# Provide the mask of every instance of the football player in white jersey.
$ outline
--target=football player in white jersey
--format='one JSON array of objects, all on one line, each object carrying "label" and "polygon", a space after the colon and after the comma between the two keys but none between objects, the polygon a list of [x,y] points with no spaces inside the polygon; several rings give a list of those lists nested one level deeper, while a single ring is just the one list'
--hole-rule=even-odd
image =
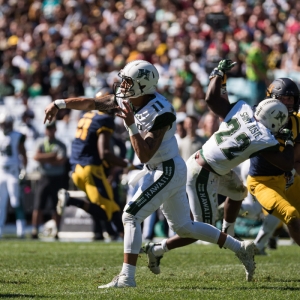
[{"label": "football player in white jersey", "polygon": [[[20,199],[20,191],[19,180],[20,170],[23,170],[22,174],[24,177],[24,171],[27,165],[27,157],[24,144],[25,140],[25,136],[19,132],[13,130],[13,117],[5,111],[0,114],[0,238],[2,234],[2,229],[6,220],[8,197],[10,200],[11,206],[14,208],[16,216],[16,221],[17,237],[23,238],[25,234],[25,215]],[[22,157],[22,161],[20,165],[20,155]],[[20,168],[21,164],[23,168]]]},{"label": "football player in white jersey", "polygon": [[[247,189],[241,180],[232,169],[248,158],[259,153],[265,157],[270,162],[285,170],[291,170],[293,166],[293,144],[289,137],[286,141],[287,146],[283,152],[279,151],[279,144],[274,135],[284,126],[288,119],[288,110],[278,99],[267,99],[261,102],[255,110],[243,100],[233,104],[229,103],[227,95],[222,93],[222,82],[226,68],[230,68],[235,64],[228,60],[223,60],[213,74],[206,94],[206,101],[211,110],[223,120],[219,128],[203,146],[201,150],[192,155],[187,162],[187,192],[192,213],[195,221],[214,224],[216,220],[217,206],[217,195],[219,194],[230,197],[231,202],[236,202],[239,206],[247,194]],[[161,243],[147,243],[143,249],[148,255],[148,266],[152,272],[156,274],[160,273],[159,264],[164,252],[193,243],[194,239],[185,239],[176,235],[168,239],[164,239]]]},{"label": "football player in white jersey", "polygon": [[46,107],[44,121],[52,121],[60,108],[87,110],[92,110],[96,109],[103,110],[119,107],[121,112],[117,115],[122,118],[129,133],[131,143],[137,155],[144,166],[143,170],[130,181],[133,186],[144,176],[144,179],[130,202],[125,206],[122,218],[125,230],[124,241],[124,260],[121,272],[108,284],[99,286],[99,288],[126,287],[136,287],[135,276],[137,260],[142,242],[141,222],[160,207],[166,218],[171,229],[182,237],[202,240],[223,246],[233,251],[245,267],[247,280],[251,281],[255,270],[254,253],[254,244],[250,242],[241,242],[226,234],[210,224],[192,221],[190,217],[190,209],[186,193],[186,185],[187,171],[185,162],[180,156],[175,136],[176,126],[176,116],[173,106],[163,96],[156,92],[159,75],[156,69],[151,63],[141,60],[129,62],[119,73],[122,81],[114,85],[114,95],[106,96],[100,99],[88,98],[73,98],[56,100]]}]

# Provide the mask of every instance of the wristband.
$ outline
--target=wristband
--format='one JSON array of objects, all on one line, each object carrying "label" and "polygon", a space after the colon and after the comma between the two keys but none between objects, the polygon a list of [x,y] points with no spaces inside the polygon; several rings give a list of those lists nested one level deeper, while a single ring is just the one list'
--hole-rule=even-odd
[{"label": "wristband", "polygon": [[128,127],[129,136],[132,136],[139,133],[139,131],[135,123],[134,123],[129,126]]},{"label": "wristband", "polygon": [[62,109],[66,108],[66,103],[64,99],[58,99],[54,101],[55,108],[56,106],[58,109]]},{"label": "wristband", "polygon": [[209,76],[209,79],[211,79],[216,76],[218,76],[222,78],[224,77],[224,72],[216,68],[214,69],[213,70]]},{"label": "wristband", "polygon": [[294,145],[293,141],[289,140],[285,141],[285,146],[289,145],[294,146]]}]

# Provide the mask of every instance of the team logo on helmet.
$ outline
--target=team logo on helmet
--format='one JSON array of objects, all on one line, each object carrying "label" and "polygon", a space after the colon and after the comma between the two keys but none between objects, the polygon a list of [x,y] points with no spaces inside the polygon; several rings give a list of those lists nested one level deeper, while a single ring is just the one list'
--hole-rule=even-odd
[{"label": "team logo on helmet", "polygon": [[287,116],[281,111],[279,111],[277,115],[277,116],[274,117],[274,119],[279,120],[281,122],[283,122],[286,118]]},{"label": "team logo on helmet", "polygon": [[148,70],[142,69],[138,69],[138,73],[137,78],[141,78],[143,77],[144,79],[149,81],[149,79],[150,71]]}]

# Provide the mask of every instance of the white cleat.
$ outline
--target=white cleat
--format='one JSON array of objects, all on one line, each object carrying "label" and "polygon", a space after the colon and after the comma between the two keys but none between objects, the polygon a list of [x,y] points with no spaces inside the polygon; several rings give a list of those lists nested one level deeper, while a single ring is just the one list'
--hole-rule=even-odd
[{"label": "white cleat", "polygon": [[130,277],[128,277],[124,274],[119,274],[109,283],[105,285],[98,286],[99,289],[114,288],[121,288],[132,287],[136,287],[136,283],[134,278]]},{"label": "white cleat", "polygon": [[147,242],[143,248],[143,250],[146,254],[148,259],[148,267],[152,273],[156,274],[160,274],[160,269],[159,264],[160,266],[160,261],[163,256],[160,256],[158,257],[154,255],[152,250],[156,244],[152,242]]},{"label": "white cleat", "polygon": [[69,193],[68,191],[64,189],[60,189],[58,192],[58,202],[56,208],[57,214],[61,216],[63,214],[64,210],[64,209],[69,198]]},{"label": "white cleat", "polygon": [[256,266],[255,265],[254,257],[255,253],[255,248],[256,248],[255,244],[251,241],[244,241],[240,243],[242,244],[242,246],[240,250],[236,253],[236,255],[242,263],[244,266],[246,273],[246,280],[250,282],[251,281],[252,281]]}]

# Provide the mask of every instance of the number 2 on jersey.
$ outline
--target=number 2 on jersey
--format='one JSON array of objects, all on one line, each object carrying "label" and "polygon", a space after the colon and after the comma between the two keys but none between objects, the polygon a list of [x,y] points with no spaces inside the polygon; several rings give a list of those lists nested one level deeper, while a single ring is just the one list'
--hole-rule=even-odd
[{"label": "number 2 on jersey", "polygon": [[[250,145],[251,141],[249,137],[246,133],[243,132],[235,137],[234,139],[238,145],[226,148],[221,148],[220,146],[220,149],[228,160],[232,160],[237,155],[233,154],[237,152],[242,152]],[[228,129],[228,130],[217,132],[215,134],[215,138],[218,146],[222,144],[223,142],[227,140],[227,138],[231,136],[238,131],[239,128],[241,127],[240,124],[236,118],[232,118],[230,121],[226,122]]]}]

